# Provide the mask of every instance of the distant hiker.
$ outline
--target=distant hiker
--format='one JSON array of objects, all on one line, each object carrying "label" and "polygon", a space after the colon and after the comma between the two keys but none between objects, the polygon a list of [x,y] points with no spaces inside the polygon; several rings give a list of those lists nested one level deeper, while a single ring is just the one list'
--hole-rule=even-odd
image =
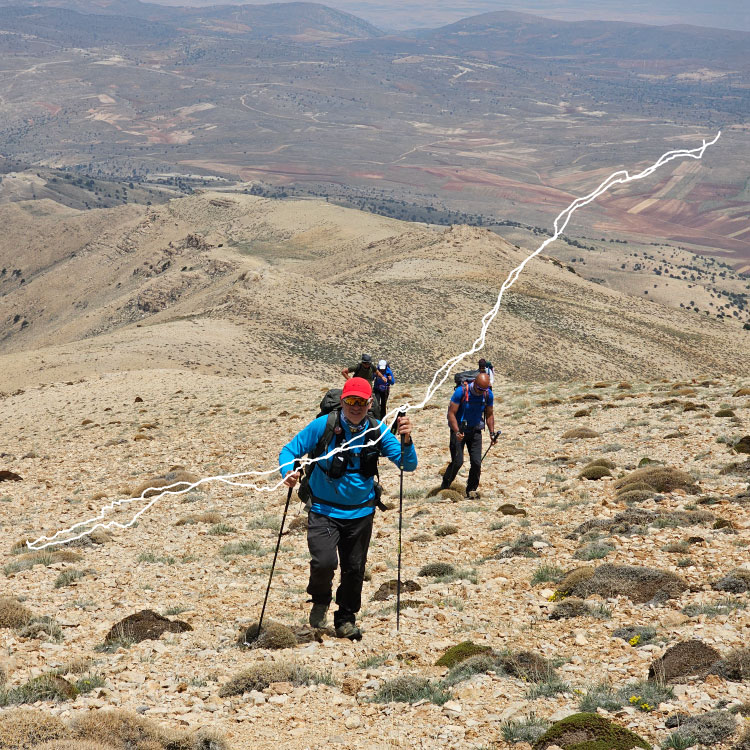
[{"label": "distant hiker", "polygon": [[385,416],[387,409],[387,403],[391,386],[396,382],[392,370],[386,360],[380,360],[377,367],[373,384],[373,396],[377,403],[377,408],[374,413],[381,419]]},{"label": "distant hiker", "polygon": [[[311,422],[281,449],[279,461],[286,485],[293,488],[303,472],[292,471],[292,461],[308,454],[314,457],[326,454],[342,443],[352,440],[353,449],[317,462],[304,474],[299,490],[300,498],[310,502],[307,540],[311,558],[307,591],[313,604],[309,617],[310,625],[315,628],[323,627],[332,597],[332,584],[337,564],[341,567],[340,583],[336,592],[337,610],[334,615],[334,625],[338,638],[361,639],[361,632],[354,622],[361,605],[361,594],[375,508],[379,504],[380,486],[376,482],[378,457],[382,454],[398,466],[401,452],[400,440],[368,414],[372,396],[371,386],[364,378],[354,377],[347,380],[343,388],[339,407]],[[412,425],[409,417],[400,417],[397,433],[405,436],[403,468],[412,472],[417,466],[417,456],[411,437]],[[383,436],[376,446],[365,447],[381,432]]]},{"label": "distant hiker", "polygon": [[[464,462],[464,445],[469,448],[470,470],[466,488],[467,497],[478,488],[481,471],[482,447],[482,432],[486,423],[490,432],[494,434],[494,398],[490,385],[490,376],[485,372],[480,372],[473,381],[462,382],[455,390],[450,401],[447,418],[450,429],[450,443],[451,461],[444,474],[441,487],[445,489],[449,488]],[[491,438],[491,444],[495,443],[497,438]]]},{"label": "distant hiker", "polygon": [[362,354],[360,362],[350,367],[342,369],[341,373],[346,380],[353,377],[358,377],[366,379],[372,385],[375,374],[375,369],[372,363],[372,357],[368,354]]},{"label": "distant hiker", "polygon": [[480,373],[485,373],[489,375],[490,381],[490,389],[494,384],[494,370],[491,363],[482,357],[478,362],[478,368]]}]

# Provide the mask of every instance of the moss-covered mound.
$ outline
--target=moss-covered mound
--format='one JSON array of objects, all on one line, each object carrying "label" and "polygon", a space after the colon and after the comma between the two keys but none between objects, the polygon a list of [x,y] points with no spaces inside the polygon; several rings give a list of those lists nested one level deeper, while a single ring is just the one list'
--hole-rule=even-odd
[{"label": "moss-covered mound", "polygon": [[656,489],[647,483],[642,481],[634,481],[624,485],[619,485],[619,481],[615,483],[616,487],[616,494],[618,497],[622,494],[633,491],[642,491],[651,493],[652,495],[656,493]]},{"label": "moss-covered mound", "polygon": [[[392,596],[396,596],[398,592],[398,579],[390,579],[389,581],[382,583],[372,598],[373,601],[386,601]],[[401,582],[401,594],[417,592],[421,590],[421,586],[413,580],[407,580]]]},{"label": "moss-covered mound", "polygon": [[423,566],[418,573],[418,577],[438,577],[455,574],[455,570],[454,566],[448,563],[440,562],[430,563]]},{"label": "moss-covered mound", "polygon": [[164,632],[179,633],[193,630],[192,626],[180,620],[171,620],[151,610],[146,609],[128,616],[114,625],[105,638],[105,643],[121,640],[136,642],[151,639],[158,640]]},{"label": "moss-covered mound", "polygon": [[571,429],[562,434],[562,439],[592,439],[600,437],[600,434],[589,428],[582,427]]},{"label": "moss-covered mound", "polygon": [[750,396],[750,387],[741,387],[741,388],[734,392],[733,395],[734,397],[749,396]]},{"label": "moss-covered mound", "polygon": [[[621,566],[604,564],[598,567],[591,576],[579,581],[570,587],[566,593],[583,598],[594,595],[599,595],[605,598],[609,598],[620,595],[625,596],[635,603],[658,602],[677,597],[687,589],[688,585],[682,578],[668,571],[637,566]],[[562,582],[559,589],[564,591]]]},{"label": "moss-covered mound", "polygon": [[616,468],[616,464],[612,460],[605,458],[599,458],[591,461],[583,468],[587,468],[593,466],[603,466],[611,470]]},{"label": "moss-covered mound", "polygon": [[659,492],[670,492],[676,489],[683,489],[689,492],[695,492],[699,491],[694,479],[691,475],[681,470],[666,466],[652,465],[647,465],[615,481],[614,485],[616,489],[635,482],[643,482],[652,487]]},{"label": "moss-covered mound", "polygon": [[684,677],[705,675],[716,662],[721,659],[721,654],[715,649],[699,640],[694,639],[678,643],[666,650],[663,656],[653,662],[650,666],[648,676],[650,680],[655,680],[662,683],[678,680]]},{"label": "moss-covered mound", "polygon": [[448,490],[451,490],[456,493],[462,498],[466,495],[466,486],[462,482],[454,481],[445,491],[440,484],[430,489],[426,494],[427,498],[436,496]]},{"label": "moss-covered mound", "polygon": [[437,496],[443,498],[452,502],[459,502],[465,499],[465,495],[464,494],[453,489],[441,489],[437,494]]},{"label": "moss-covered mound", "polygon": [[637,748],[651,750],[651,745],[635,733],[596,714],[590,713],[578,713],[567,717],[553,724],[533,745],[533,750],[543,750],[555,744],[566,750],[631,750]]},{"label": "moss-covered mound", "polygon": [[557,592],[562,595],[569,596],[573,590],[584,582],[590,579],[594,574],[596,569],[592,566],[581,566],[569,572],[558,585]]},{"label": "moss-covered mound", "polygon": [[457,526],[452,524],[444,524],[439,526],[435,529],[434,533],[436,537],[440,537],[452,535],[457,534],[459,530]]},{"label": "moss-covered mound", "polygon": [[514,505],[510,503],[504,503],[498,507],[497,511],[505,515],[518,515],[525,516],[527,515],[527,511]]},{"label": "moss-covered mound", "polygon": [[298,643],[297,637],[291,629],[280,623],[270,620],[264,622],[259,635],[257,622],[250,625],[240,636],[237,644],[243,647],[271,649],[278,650],[295,647]]},{"label": "moss-covered mound", "polygon": [[442,656],[436,660],[435,665],[451,668],[471,657],[481,654],[488,654],[492,653],[492,649],[488,646],[484,646],[476,644],[471,641],[465,641],[447,649]]},{"label": "moss-covered mound", "polygon": [[586,466],[579,474],[577,478],[589,480],[598,480],[607,477],[611,477],[612,475],[611,471],[606,466]]}]

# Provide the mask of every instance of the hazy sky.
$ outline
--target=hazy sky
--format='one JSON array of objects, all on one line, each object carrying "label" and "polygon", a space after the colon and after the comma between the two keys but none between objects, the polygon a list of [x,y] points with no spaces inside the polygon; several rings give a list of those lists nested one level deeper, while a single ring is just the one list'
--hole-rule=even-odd
[{"label": "hazy sky", "polygon": [[[352,13],[385,30],[440,26],[477,14],[502,10],[533,12],[552,18],[567,20],[603,19],[655,24],[687,24],[750,31],[750,0],[322,0],[322,4]],[[147,0],[172,5],[207,5],[232,3],[236,0]]]}]

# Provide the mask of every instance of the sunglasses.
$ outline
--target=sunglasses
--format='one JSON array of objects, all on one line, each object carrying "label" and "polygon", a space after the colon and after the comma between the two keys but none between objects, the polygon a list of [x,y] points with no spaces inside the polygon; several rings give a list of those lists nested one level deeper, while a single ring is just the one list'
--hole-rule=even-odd
[{"label": "sunglasses", "polygon": [[473,386],[475,390],[483,393],[489,391],[490,389],[489,387],[485,388],[483,388],[479,387],[475,382]]},{"label": "sunglasses", "polygon": [[365,406],[369,403],[369,399],[367,399],[355,396],[348,396],[342,399],[344,403],[350,406]]}]

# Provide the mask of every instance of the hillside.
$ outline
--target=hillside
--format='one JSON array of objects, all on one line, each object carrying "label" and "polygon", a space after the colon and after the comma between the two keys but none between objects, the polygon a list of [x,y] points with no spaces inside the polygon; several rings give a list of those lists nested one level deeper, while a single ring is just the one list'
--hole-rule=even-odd
[{"label": "hillside", "polygon": [[[363,350],[386,355],[406,379],[424,381],[452,354],[468,349],[479,331],[479,319],[493,304],[504,277],[528,254],[484,229],[464,227],[435,228],[396,221],[316,201],[276,201],[247,195],[204,192],[157,207],[129,205],[89,212],[60,207],[51,201],[17,202],[0,206],[6,238],[0,250],[0,347],[3,362],[0,390],[12,390],[25,383],[54,381],[115,370],[164,368],[261,377],[294,366],[322,378],[337,379],[338,369]],[[591,378],[695,377],[708,373],[743,373],[750,364],[747,336],[737,322],[704,318],[621,293],[581,278],[571,267],[549,257],[536,259],[508,293],[489,333],[487,349],[500,374],[517,382]]]}]

